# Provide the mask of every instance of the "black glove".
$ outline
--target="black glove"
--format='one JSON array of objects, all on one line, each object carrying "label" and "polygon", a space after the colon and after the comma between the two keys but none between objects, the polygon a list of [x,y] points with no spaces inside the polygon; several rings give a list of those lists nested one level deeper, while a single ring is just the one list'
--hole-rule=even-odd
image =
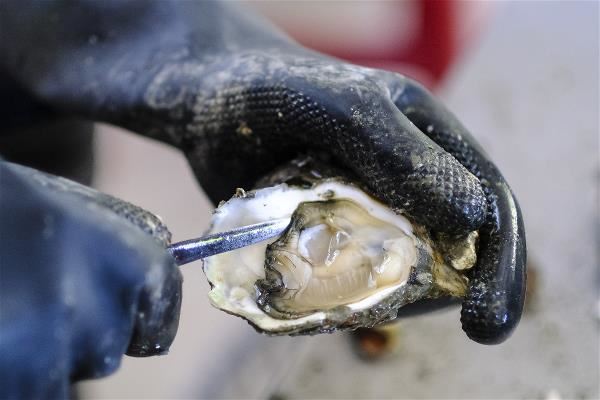
[{"label": "black glove", "polygon": [[[234,187],[251,187],[258,177],[301,152],[316,150],[327,152],[368,186],[379,197],[419,222],[438,232],[461,234],[481,228],[479,260],[470,277],[470,292],[464,301],[461,317],[463,328],[471,339],[487,344],[501,342],[511,333],[519,320],[524,300],[525,266],[525,242],[521,214],[515,199],[502,176],[464,127],[420,85],[400,75],[346,64],[317,55],[297,54],[255,50],[230,57],[214,66],[203,65],[203,79],[198,79],[170,65],[157,74],[144,97],[154,112],[169,112],[180,109],[190,118],[184,122],[163,115],[169,130],[179,134],[179,146],[186,154],[203,187],[215,201],[228,197]],[[179,102],[165,101],[176,88],[183,88]]]},{"label": "black glove", "polygon": [[[163,1],[149,3],[112,1],[82,3],[39,3],[26,9],[18,2],[5,6],[12,18],[0,21],[0,31],[7,39],[0,44],[3,67],[39,98],[65,111],[104,120],[173,144],[184,151],[204,188],[214,201],[228,197],[235,187],[251,187],[256,179],[275,166],[305,151],[316,150],[332,154],[336,163],[349,169],[379,197],[436,231],[459,235],[481,228],[480,257],[471,277],[470,291],[462,306],[463,328],[472,339],[482,343],[499,343],[511,333],[521,317],[525,284],[525,237],[519,208],[504,179],[460,123],[421,86],[397,74],[354,66],[302,48],[254,17],[228,3]],[[30,23],[33,12],[36,24]]]},{"label": "black glove", "polygon": [[44,174],[28,168],[0,161],[0,372],[0,398],[65,398],[69,392],[70,381],[107,375],[118,367],[123,353],[136,356],[160,354],[167,351],[176,333],[181,299],[181,274],[164,248],[171,235],[155,216],[139,208],[70,181]]}]

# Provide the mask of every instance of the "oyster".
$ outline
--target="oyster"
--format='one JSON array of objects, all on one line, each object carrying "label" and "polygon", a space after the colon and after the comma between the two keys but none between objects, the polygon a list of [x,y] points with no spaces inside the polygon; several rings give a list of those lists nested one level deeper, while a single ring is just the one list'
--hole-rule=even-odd
[{"label": "oyster", "polygon": [[436,243],[428,231],[369,195],[359,187],[340,179],[316,179],[298,186],[284,183],[250,192],[241,192],[218,207],[214,214],[210,233],[228,230],[240,226],[291,216],[291,223],[280,238],[204,259],[204,271],[211,285],[210,300],[215,307],[246,319],[259,331],[271,334],[305,334],[372,326],[395,318],[400,307],[421,299],[443,296],[463,296],[467,288],[467,279],[463,273],[475,263],[476,232],[462,238],[453,238]]}]

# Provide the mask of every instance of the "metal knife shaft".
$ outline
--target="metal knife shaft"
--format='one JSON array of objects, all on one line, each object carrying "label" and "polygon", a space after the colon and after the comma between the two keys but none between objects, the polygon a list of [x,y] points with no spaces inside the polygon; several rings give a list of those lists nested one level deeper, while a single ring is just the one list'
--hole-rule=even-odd
[{"label": "metal knife shaft", "polygon": [[182,265],[207,257],[247,246],[278,236],[286,229],[290,222],[290,218],[283,218],[262,223],[241,227],[225,232],[218,233],[195,239],[178,242],[170,245],[167,249],[176,261],[177,265]]}]

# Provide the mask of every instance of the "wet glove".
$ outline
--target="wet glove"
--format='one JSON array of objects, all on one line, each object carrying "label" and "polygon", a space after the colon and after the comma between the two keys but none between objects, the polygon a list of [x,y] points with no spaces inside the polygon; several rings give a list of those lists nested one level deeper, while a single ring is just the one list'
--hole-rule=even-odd
[{"label": "wet glove", "polygon": [[435,231],[458,236],[479,228],[481,236],[478,263],[471,273],[469,293],[463,303],[461,317],[464,331],[474,340],[487,344],[501,342],[510,334],[520,319],[524,299],[525,277],[525,236],[519,207],[504,178],[459,121],[419,84],[398,74],[354,66],[302,48],[243,9],[229,3],[161,1],[152,3],[111,1],[32,4],[8,3],[5,21],[0,19],[0,31],[6,39],[1,45],[4,66],[38,98],[64,111],[106,121],[175,145],[185,153],[205,191],[215,202],[228,197],[236,187],[252,187],[257,178],[300,153],[317,150],[332,155],[333,162],[351,171],[381,199]]},{"label": "wet glove", "polygon": [[117,368],[124,352],[135,357],[166,353],[176,333],[181,299],[181,274],[164,248],[170,237],[168,230],[155,216],[135,206],[67,180],[48,175],[25,167],[0,161],[0,340],[0,398],[63,398],[68,395],[70,381],[107,375]]}]

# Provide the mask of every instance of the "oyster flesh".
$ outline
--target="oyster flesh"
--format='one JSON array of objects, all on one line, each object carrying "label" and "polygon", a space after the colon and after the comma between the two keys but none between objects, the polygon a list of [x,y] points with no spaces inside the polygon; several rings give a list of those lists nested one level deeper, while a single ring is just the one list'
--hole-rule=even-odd
[{"label": "oyster flesh", "polygon": [[210,300],[215,307],[246,319],[259,331],[271,334],[308,334],[372,326],[395,318],[399,307],[422,299],[449,296],[461,297],[466,293],[467,279],[463,273],[476,262],[476,232],[459,239],[454,238],[437,243],[426,229],[386,206],[355,185],[339,179],[321,179],[306,185],[295,186],[284,183],[246,193],[241,192],[217,208],[214,214],[210,234],[250,224],[291,216],[290,225],[280,238],[204,259],[204,271],[211,285]]}]

